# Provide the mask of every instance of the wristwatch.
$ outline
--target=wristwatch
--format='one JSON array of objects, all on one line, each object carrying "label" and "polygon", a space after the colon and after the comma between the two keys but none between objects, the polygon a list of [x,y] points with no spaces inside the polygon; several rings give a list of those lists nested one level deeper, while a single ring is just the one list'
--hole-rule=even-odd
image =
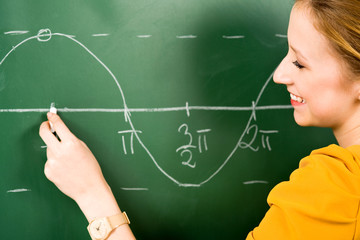
[{"label": "wristwatch", "polygon": [[97,218],[91,221],[88,227],[88,230],[92,240],[103,240],[107,239],[110,233],[116,228],[124,224],[130,224],[130,221],[125,211],[121,213],[113,216],[100,218]]}]

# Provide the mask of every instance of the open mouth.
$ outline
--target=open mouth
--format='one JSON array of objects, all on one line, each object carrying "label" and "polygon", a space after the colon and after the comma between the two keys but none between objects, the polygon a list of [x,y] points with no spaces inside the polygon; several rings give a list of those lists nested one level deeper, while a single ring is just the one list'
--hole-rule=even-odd
[{"label": "open mouth", "polygon": [[305,99],[302,98],[291,93],[290,92],[290,96],[291,100],[295,101],[299,103],[306,103]]}]

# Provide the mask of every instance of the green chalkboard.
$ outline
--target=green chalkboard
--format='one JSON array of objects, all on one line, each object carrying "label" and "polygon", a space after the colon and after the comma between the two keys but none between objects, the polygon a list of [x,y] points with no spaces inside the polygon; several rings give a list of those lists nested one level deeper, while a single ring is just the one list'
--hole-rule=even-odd
[{"label": "green chalkboard", "polygon": [[287,180],[290,173],[297,167],[298,161],[313,149],[327,145],[335,141],[328,129],[299,128],[294,122],[286,88],[273,83],[272,74],[287,51],[287,27],[292,0],[76,0],[53,1],[49,0],[0,0],[0,180],[0,225],[1,239],[90,239],[86,229],[87,222],[75,203],[59,191],[42,173],[46,157],[46,149],[38,134],[39,125],[45,119],[51,103],[55,103],[59,114],[78,137],[86,142],[97,158],[122,210],[127,210],[135,236],[140,239],[243,239],[259,222],[267,210],[266,198],[270,190],[280,181]]}]

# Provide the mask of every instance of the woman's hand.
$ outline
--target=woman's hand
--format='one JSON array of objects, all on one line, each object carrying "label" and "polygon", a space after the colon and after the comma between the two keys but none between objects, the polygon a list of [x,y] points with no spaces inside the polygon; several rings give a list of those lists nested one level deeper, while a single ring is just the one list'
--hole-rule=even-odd
[{"label": "woman's hand", "polygon": [[[47,178],[51,181],[65,194],[75,200],[86,217],[89,222],[94,219],[100,217],[113,216],[121,212],[116,200],[102,173],[100,166],[94,156],[84,142],[80,140],[74,135],[70,131],[63,122],[58,115],[49,112],[47,115],[49,121],[43,122],[40,127],[40,135],[47,146],[47,160],[44,171]],[[115,229],[107,240],[118,239],[135,239],[129,226],[126,224]],[[50,122],[60,139],[60,141],[51,131]]]},{"label": "woman's hand", "polygon": [[[47,146],[47,160],[44,171],[47,178],[51,181],[65,194],[77,202],[86,217],[89,221],[97,217],[108,216],[114,215],[121,212],[114,196],[103,175],[100,167],[94,156],[84,142],[80,140],[74,135],[70,131],[58,115],[49,112],[47,115],[49,121],[43,122],[40,127],[40,135]],[[60,141],[51,131],[50,122],[60,139]]]},{"label": "woman's hand", "polygon": [[[52,113],[48,113],[48,121],[42,123],[40,127],[40,135],[47,146],[47,160],[44,171],[47,178],[55,184],[62,192],[76,201],[80,201],[82,198],[93,194],[107,186],[99,165],[97,161],[89,149],[86,144],[73,135],[63,122],[58,115]],[[58,139],[51,131],[49,122],[51,122],[54,130],[61,140],[60,142]]]}]

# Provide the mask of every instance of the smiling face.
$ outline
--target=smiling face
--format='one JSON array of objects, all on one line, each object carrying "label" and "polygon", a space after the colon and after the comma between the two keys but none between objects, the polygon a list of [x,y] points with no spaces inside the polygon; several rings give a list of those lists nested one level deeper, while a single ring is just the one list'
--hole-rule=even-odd
[{"label": "smiling face", "polygon": [[340,59],[326,38],[314,27],[310,10],[306,7],[300,4],[296,4],[291,13],[288,31],[288,38],[289,50],[287,55],[283,60],[277,69],[274,75],[274,82],[281,84],[285,84],[290,94],[291,102],[294,108],[294,117],[296,122],[302,126],[312,126],[329,127],[333,129],[343,128],[346,125],[350,125],[356,121],[360,122],[359,93],[359,81],[349,79],[345,65]]}]

